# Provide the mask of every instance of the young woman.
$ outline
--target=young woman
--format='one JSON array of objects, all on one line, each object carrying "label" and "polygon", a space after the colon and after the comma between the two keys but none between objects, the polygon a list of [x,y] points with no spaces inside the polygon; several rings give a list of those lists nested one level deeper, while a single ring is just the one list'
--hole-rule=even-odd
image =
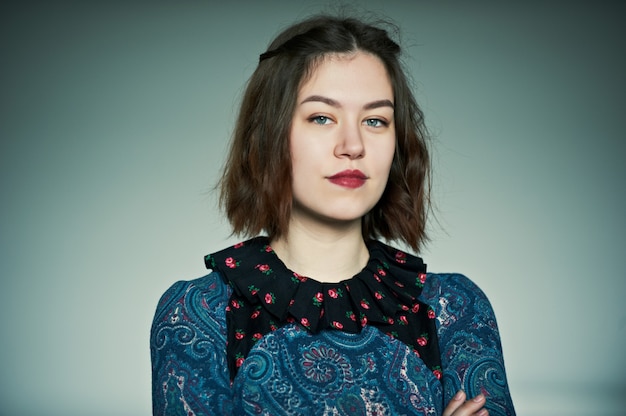
[{"label": "young woman", "polygon": [[398,60],[400,49],[384,30],[353,19],[318,16],[296,24],[282,32],[262,55],[244,96],[228,161],[221,182],[221,202],[235,232],[255,237],[204,258],[211,273],[197,280],[175,283],[160,300],[150,335],[153,372],[153,409],[155,415],[252,414],[291,415],[510,415],[515,413],[508,390],[495,316],[485,295],[463,275],[428,274],[422,259],[395,249],[377,239],[402,241],[417,251],[425,239],[425,225],[429,202],[429,162],[423,119]]}]

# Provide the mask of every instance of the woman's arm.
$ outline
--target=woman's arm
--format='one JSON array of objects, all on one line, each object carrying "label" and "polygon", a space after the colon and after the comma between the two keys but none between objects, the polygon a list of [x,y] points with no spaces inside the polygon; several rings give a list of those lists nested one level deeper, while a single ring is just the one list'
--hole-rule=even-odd
[{"label": "woman's arm", "polygon": [[458,390],[463,390],[468,398],[473,398],[482,394],[486,399],[485,407],[491,416],[515,414],[507,383],[500,338],[494,313],[489,301],[483,292],[465,276],[457,274],[439,274],[430,276],[431,283],[424,294],[434,307],[436,305],[439,342],[443,369],[444,405],[459,403],[453,399]]},{"label": "woman's arm", "polygon": [[224,311],[229,297],[228,289],[216,272],[191,282],[179,281],[166,291],[158,304],[151,330],[150,342],[152,366],[153,415],[219,415],[232,413],[232,396],[226,359],[226,327]]}]

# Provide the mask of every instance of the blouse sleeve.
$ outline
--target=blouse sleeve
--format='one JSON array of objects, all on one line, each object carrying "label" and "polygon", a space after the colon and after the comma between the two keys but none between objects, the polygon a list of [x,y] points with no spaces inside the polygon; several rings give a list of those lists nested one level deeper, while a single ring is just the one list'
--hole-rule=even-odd
[{"label": "blouse sleeve", "polygon": [[191,282],[184,281],[177,282],[165,292],[159,301],[151,329],[150,343],[152,368],[153,415],[220,415],[232,413],[232,396],[226,359],[226,338],[225,309],[229,297],[228,288],[216,272]]},{"label": "blouse sleeve", "polygon": [[456,274],[431,275],[432,284],[429,289],[430,304],[436,307],[439,343],[440,347],[443,373],[444,405],[447,405],[453,396],[459,389],[463,389],[470,398],[482,392],[487,398],[486,406],[491,416],[504,415],[515,415],[506,377],[500,338],[495,316],[491,304],[481,289],[465,276]]}]

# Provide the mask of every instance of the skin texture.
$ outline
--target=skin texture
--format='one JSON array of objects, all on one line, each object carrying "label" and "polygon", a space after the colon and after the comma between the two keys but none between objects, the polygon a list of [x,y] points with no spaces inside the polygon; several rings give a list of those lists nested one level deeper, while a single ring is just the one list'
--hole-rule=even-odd
[{"label": "skin texture", "polygon": [[466,400],[466,393],[460,390],[453,398],[444,411],[442,416],[488,416],[489,412],[483,408],[486,398],[481,394],[469,400]]},{"label": "skin texture", "polygon": [[[326,56],[318,64],[300,88],[293,118],[290,139],[293,185],[293,207],[287,234],[271,243],[273,248],[288,266],[299,273],[327,282],[335,282],[352,277],[365,266],[369,255],[361,234],[361,217],[376,204],[385,189],[395,149],[395,133],[392,86],[382,62],[375,56],[362,52]],[[338,185],[331,180],[331,176],[346,170],[360,170],[367,179],[357,188]],[[322,257],[326,259],[323,265],[310,260]]]},{"label": "skin texture", "polygon": [[[323,282],[337,282],[352,277],[364,267],[369,257],[361,232],[361,219],[379,200],[386,186],[395,150],[396,136],[394,121],[393,92],[387,71],[379,58],[364,52],[359,51],[349,54],[335,54],[324,57],[300,87],[292,123],[290,139],[293,185],[293,206],[288,232],[270,243],[276,253],[289,269]],[[489,413],[484,409],[485,397],[480,395],[468,401],[464,392],[460,390],[444,411],[443,416],[485,416]],[[363,172],[365,179],[357,186],[345,186],[332,180],[333,175],[347,170]]]},{"label": "skin texture", "polygon": [[[386,185],[395,148],[395,135],[392,87],[382,62],[374,56],[361,52],[350,55],[331,55],[321,62],[308,80],[301,86],[292,125],[290,141],[292,158],[293,180],[294,219],[313,223],[360,222],[360,218],[372,208],[380,198]],[[367,178],[359,188],[350,188],[332,183],[328,177],[348,169],[359,169]]]}]

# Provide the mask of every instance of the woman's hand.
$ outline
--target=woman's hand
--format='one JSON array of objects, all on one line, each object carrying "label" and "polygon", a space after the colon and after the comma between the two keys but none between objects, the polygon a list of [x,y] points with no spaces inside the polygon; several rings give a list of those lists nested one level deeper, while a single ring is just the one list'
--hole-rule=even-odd
[{"label": "woman's hand", "polygon": [[470,400],[466,400],[466,396],[465,391],[459,390],[449,403],[444,411],[442,416],[488,416],[489,412],[485,409],[483,407],[486,402],[485,395],[480,394]]}]

